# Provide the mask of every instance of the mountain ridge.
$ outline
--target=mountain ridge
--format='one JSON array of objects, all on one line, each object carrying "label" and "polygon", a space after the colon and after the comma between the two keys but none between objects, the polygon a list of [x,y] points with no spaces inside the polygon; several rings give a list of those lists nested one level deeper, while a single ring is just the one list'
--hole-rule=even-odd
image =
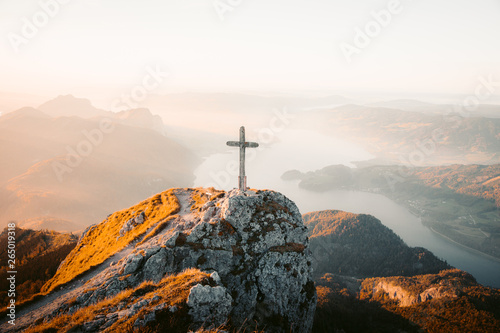
[{"label": "mountain ridge", "polygon": [[[81,235],[77,245],[62,263],[53,278],[45,284],[43,291],[46,295],[26,305],[19,311],[16,326],[39,331],[38,325],[45,321],[42,329],[84,329],[88,331],[112,331],[133,325],[139,329],[150,328],[162,322],[158,318],[169,317],[174,320],[187,321],[191,328],[208,327],[216,328],[225,323],[235,328],[260,326],[271,332],[310,332],[316,301],[308,244],[307,231],[296,205],[283,195],[272,191],[251,190],[244,192],[237,190],[227,192],[201,188],[192,189],[174,188],[158,194],[127,209],[113,213],[100,223],[86,229]],[[200,277],[197,282],[189,283],[179,292],[183,295],[175,305],[163,301],[169,297],[170,281],[179,279],[186,274]],[[96,310],[94,304],[107,305]],[[87,316],[88,320],[82,321],[81,316]],[[10,329],[3,324],[1,329]],[[93,317],[84,314],[92,313]]]},{"label": "mountain ridge", "polygon": [[109,117],[114,114],[111,112],[96,108],[91,104],[90,100],[83,98],[77,98],[70,94],[66,95],[61,95],[38,106],[37,109],[52,117],[69,116],[76,116],[84,118],[103,117]]},{"label": "mountain ridge", "polygon": [[316,259],[313,267],[315,277],[321,276],[328,273],[352,276],[359,278],[379,276],[411,275],[430,273],[437,273],[444,269],[451,268],[448,264],[440,260],[429,251],[423,248],[412,248],[406,245],[402,239],[373,216],[364,214],[357,214],[336,210],[329,210],[308,213],[303,215],[304,223],[308,227],[311,246],[311,250]]}]

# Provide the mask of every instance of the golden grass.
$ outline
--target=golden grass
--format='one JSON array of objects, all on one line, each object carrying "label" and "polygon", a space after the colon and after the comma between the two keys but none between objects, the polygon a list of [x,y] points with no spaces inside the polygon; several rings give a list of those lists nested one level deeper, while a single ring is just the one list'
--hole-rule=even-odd
[{"label": "golden grass", "polygon": [[[58,286],[62,285],[70,281],[79,275],[102,263],[116,253],[122,250],[132,242],[140,237],[150,228],[154,226],[159,222],[166,219],[180,210],[180,205],[178,200],[174,193],[175,189],[171,189],[162,193],[156,195],[128,209],[116,212],[99,224],[91,228],[82,240],[68,256],[63,264],[58,270],[53,278],[46,283],[42,289],[42,292],[47,293],[53,290]],[[124,224],[130,219],[138,216],[141,212],[145,213],[146,217],[145,221],[128,232],[123,237],[119,237],[119,232]]]},{"label": "golden grass", "polygon": [[191,211],[201,211],[201,209],[205,204],[207,202],[219,198],[225,194],[225,192],[220,190],[217,190],[212,187],[207,189],[203,188],[198,188],[194,189],[194,190],[191,197],[192,200]]},{"label": "golden grass", "polygon": [[[157,284],[149,282],[144,283],[135,290],[132,294],[142,293],[141,289],[146,291],[146,293],[142,299],[151,299],[156,296],[160,296],[160,299],[151,303],[149,307],[153,306],[160,303],[165,303],[169,306],[185,307],[190,290],[194,286],[199,283],[204,284],[208,284],[210,276],[209,274],[193,268],[190,268],[177,275],[168,276]],[[120,331],[120,328],[134,323],[138,318],[142,318],[148,312],[148,308],[141,310],[129,319],[125,318],[114,323],[107,331],[112,332]]]},{"label": "golden grass", "polygon": [[[56,317],[47,323],[43,323],[35,327],[30,328],[25,331],[30,333],[45,332],[65,332],[74,328],[76,329],[86,323],[93,321],[97,315],[107,315],[106,309],[117,307],[120,303],[125,302],[128,306],[132,305],[132,296],[142,296],[140,300],[151,299],[156,296],[160,297],[159,299],[151,302],[148,307],[141,309],[130,318],[124,317],[118,320],[103,332],[123,332],[128,327],[132,327],[134,323],[138,318],[142,318],[151,308],[160,303],[165,303],[169,306],[173,306],[184,307],[191,288],[199,283],[208,283],[210,275],[197,269],[190,268],[177,275],[167,276],[157,284],[147,281],[133,289],[126,290],[113,297],[81,309],[70,315],[63,315]],[[134,302],[138,302],[137,298]]]},{"label": "golden grass", "polygon": [[[187,298],[192,287],[198,284],[206,285],[211,283],[210,275],[195,268],[189,268],[178,274],[167,276],[158,283],[146,281],[137,287],[122,292],[112,297],[79,310],[72,314],[65,314],[53,318],[48,322],[42,322],[43,318],[38,321],[36,326],[28,328],[24,332],[30,333],[79,331],[84,324],[95,320],[98,315],[104,316],[110,313],[105,310],[112,308],[116,313],[120,304],[126,304],[121,310],[128,308],[136,302],[144,300],[150,300],[149,304],[130,317],[124,317],[119,319],[109,327],[101,332],[137,332],[133,325],[137,319],[142,318],[148,313],[150,309],[161,303],[170,306],[175,306],[179,309],[169,317],[167,323],[157,321],[152,327],[144,328],[143,332],[151,332],[166,331],[174,333],[179,332],[186,332],[191,324],[187,306]],[[264,331],[257,328],[253,329],[249,325],[244,323],[239,329],[224,325],[213,329],[198,329],[195,333],[219,333],[223,332],[244,333],[263,333]],[[151,299],[160,296],[155,301]]]},{"label": "golden grass", "polygon": [[[85,323],[93,321],[99,315],[107,315],[106,309],[117,307],[120,303],[125,302],[129,308],[132,304],[132,302],[136,302],[140,299],[131,300],[133,296],[141,296],[141,300],[148,299],[150,300],[159,295],[159,299],[153,301],[146,307],[141,309],[136,313],[130,317],[124,317],[119,319],[111,326],[102,332],[117,332],[132,331],[133,324],[138,318],[142,318],[151,308],[160,303],[165,303],[169,306],[176,306],[179,308],[186,308],[186,303],[191,287],[199,283],[207,284],[209,280],[209,274],[202,272],[197,269],[190,268],[176,275],[167,276],[157,284],[148,281],[143,283],[136,288],[124,291],[113,297],[81,309],[70,315],[63,315],[56,317],[47,323],[43,323],[35,327],[30,328],[25,331],[30,333],[45,332],[64,332],[81,327]],[[179,311],[179,316],[186,315],[185,311]]]}]

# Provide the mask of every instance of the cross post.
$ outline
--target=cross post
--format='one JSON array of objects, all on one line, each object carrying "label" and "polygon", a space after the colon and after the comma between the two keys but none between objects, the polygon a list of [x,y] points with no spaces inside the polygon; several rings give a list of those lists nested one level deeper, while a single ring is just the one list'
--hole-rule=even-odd
[{"label": "cross post", "polygon": [[240,141],[228,141],[227,144],[228,146],[239,147],[240,149],[240,164],[238,181],[239,185],[239,189],[242,191],[246,191],[247,187],[247,181],[245,173],[245,148],[256,148],[259,146],[258,143],[252,142],[245,142],[245,130],[244,126],[240,126]]}]

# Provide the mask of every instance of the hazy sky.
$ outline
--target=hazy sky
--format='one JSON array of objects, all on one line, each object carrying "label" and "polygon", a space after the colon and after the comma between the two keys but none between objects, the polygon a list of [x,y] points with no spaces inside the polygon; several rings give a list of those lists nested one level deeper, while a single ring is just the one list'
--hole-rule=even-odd
[{"label": "hazy sky", "polygon": [[[419,92],[462,93],[474,90],[479,75],[494,75],[500,82],[500,0],[389,0],[385,1],[371,0],[216,0],[45,0],[35,1],[1,0],[0,5],[0,31],[2,51],[0,55],[0,91],[53,95],[72,93],[82,97],[98,94],[108,94],[111,100],[121,91],[142,83],[149,69],[158,68],[171,73],[153,92],[160,93],[178,90],[203,90],[242,89],[272,91],[298,90]],[[390,19],[383,15],[382,24],[377,22],[371,13],[392,10]],[[355,40],[359,30],[371,29],[369,40]],[[350,50],[357,49],[348,62],[341,46]]]}]

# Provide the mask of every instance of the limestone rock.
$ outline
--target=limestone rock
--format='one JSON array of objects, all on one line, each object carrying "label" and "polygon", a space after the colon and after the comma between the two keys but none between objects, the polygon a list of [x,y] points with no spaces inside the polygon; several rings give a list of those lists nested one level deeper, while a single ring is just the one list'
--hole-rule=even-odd
[{"label": "limestone rock", "polygon": [[187,303],[190,308],[189,313],[192,317],[195,324],[202,324],[206,328],[214,328],[218,327],[226,322],[232,308],[231,304],[233,300],[224,287],[218,286],[214,287],[208,286],[203,286],[199,284],[191,288]]},{"label": "limestone rock", "polygon": [[130,219],[124,224],[119,233],[121,235],[118,237],[122,237],[128,232],[138,225],[142,224],[146,218],[145,213],[145,212],[141,212],[140,214],[135,217]]},{"label": "limestone rock", "polygon": [[[81,284],[76,283],[72,292],[76,297],[58,300],[61,305],[52,313],[40,311],[47,318],[111,298],[125,290],[137,287],[146,281],[158,282],[166,276],[181,272],[188,268],[197,268],[211,275],[211,285],[197,285],[191,289],[187,303],[193,323],[209,323],[215,327],[226,322],[232,327],[239,328],[247,322],[254,329],[256,324],[267,332],[311,332],[316,304],[316,293],[312,277],[312,262],[307,231],[297,206],[282,194],[271,191],[245,191],[233,190],[228,193],[211,189],[174,189],[174,193],[180,204],[180,210],[166,217],[142,234],[127,247],[83,277]],[[138,295],[114,308],[101,311],[105,314],[114,314],[88,323],[84,327],[85,331],[102,330],[121,318],[132,318],[136,314],[141,313],[134,326],[144,326],[156,321],[157,310],[177,315],[184,312],[168,305],[153,305]],[[164,209],[161,202],[162,195],[157,195],[142,205],[146,211],[129,213],[120,230],[121,236],[147,222],[148,223]]]},{"label": "limestone rock", "polygon": [[405,307],[437,299],[455,299],[465,292],[468,288],[476,284],[475,279],[468,273],[455,269],[444,270],[437,274],[420,275],[409,277],[394,277],[372,278],[366,279],[362,285],[364,297],[370,299],[380,293],[386,294],[389,299],[395,300],[400,307]]}]

